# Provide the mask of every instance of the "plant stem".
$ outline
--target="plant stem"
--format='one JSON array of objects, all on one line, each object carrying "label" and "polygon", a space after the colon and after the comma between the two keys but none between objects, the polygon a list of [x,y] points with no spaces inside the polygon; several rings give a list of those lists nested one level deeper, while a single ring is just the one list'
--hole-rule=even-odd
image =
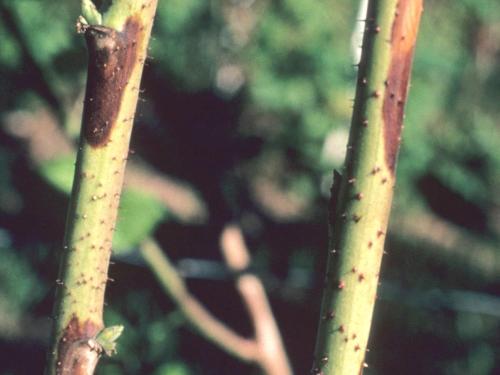
[{"label": "plant stem", "polygon": [[395,182],[395,169],[413,54],[424,0],[370,0],[369,4],[360,65],[347,155],[342,178],[334,184],[330,210],[331,235],[326,277],[312,373],[327,375],[360,375],[366,365],[364,361],[376,295],[385,237]]},{"label": "plant stem", "polygon": [[85,34],[89,55],[87,85],[79,149],[77,159],[72,195],[68,212],[65,236],[56,296],[54,327],[46,371],[46,375],[93,374],[102,349],[96,338],[104,328],[103,317],[103,304],[113,235],[117,214],[134,115],[136,108],[142,71],[157,1],[153,0],[115,0],[103,18],[103,25],[80,25],[80,30]]},{"label": "plant stem", "polygon": [[198,333],[224,350],[228,353],[245,362],[255,362],[258,360],[259,352],[258,346],[254,340],[244,338],[239,335],[217,319],[189,292],[183,278],[180,276],[168,257],[154,240],[148,239],[141,244],[140,248],[142,256],[157,278],[164,290],[180,310],[187,321]]}]

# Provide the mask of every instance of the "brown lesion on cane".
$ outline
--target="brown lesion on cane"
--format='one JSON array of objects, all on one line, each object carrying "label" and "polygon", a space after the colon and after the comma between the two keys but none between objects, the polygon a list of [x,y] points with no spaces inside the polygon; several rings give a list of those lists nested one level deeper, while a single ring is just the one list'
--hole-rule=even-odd
[{"label": "brown lesion on cane", "polygon": [[396,5],[395,16],[392,28],[391,37],[391,60],[387,78],[383,106],[384,133],[385,147],[385,157],[388,169],[393,175],[395,168],[396,160],[399,149],[401,132],[404,113],[404,105],[406,101],[411,68],[418,29],[420,20],[420,16],[423,8],[422,0],[401,0]]},{"label": "brown lesion on cane", "polygon": [[59,340],[57,351],[56,366],[56,375],[89,375],[93,374],[101,353],[101,347],[94,339],[102,328],[93,322],[89,320],[81,322],[74,314]]},{"label": "brown lesion on cane", "polygon": [[136,17],[129,17],[121,32],[105,26],[93,25],[86,27],[84,31],[88,49],[88,74],[83,117],[83,130],[86,141],[93,147],[102,147],[106,145],[116,122],[124,92],[138,58],[138,51],[140,44],[142,24],[140,19]]}]

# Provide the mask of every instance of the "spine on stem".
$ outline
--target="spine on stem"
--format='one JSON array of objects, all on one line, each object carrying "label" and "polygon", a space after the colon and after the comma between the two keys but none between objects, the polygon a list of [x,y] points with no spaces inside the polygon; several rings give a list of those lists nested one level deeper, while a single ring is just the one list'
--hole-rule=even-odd
[{"label": "spine on stem", "polygon": [[376,296],[385,238],[395,182],[395,171],[414,50],[424,0],[369,0],[361,61],[359,67],[356,94],[347,154],[342,176],[334,179],[330,208],[330,244],[324,290],[312,374],[331,375],[361,375],[365,366],[365,357]]},{"label": "spine on stem", "polygon": [[82,0],[82,16],[78,24],[78,30],[84,34],[88,50],[88,74],[81,133],[72,193],[67,217],[66,230],[56,294],[54,325],[50,350],[45,373],[49,375],[88,375],[93,374],[102,351],[109,355],[113,350],[115,341],[121,332],[121,327],[105,327],[103,320],[103,304],[113,237],[133,121],[138,97],[140,82],[157,1],[153,0],[115,0],[105,14],[101,15],[90,0]]}]

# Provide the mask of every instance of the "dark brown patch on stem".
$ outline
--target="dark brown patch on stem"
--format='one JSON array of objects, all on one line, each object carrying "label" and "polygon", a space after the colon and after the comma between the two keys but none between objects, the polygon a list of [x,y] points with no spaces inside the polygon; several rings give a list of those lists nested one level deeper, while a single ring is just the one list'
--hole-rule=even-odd
[{"label": "dark brown patch on stem", "polygon": [[137,41],[141,26],[139,21],[129,17],[122,32],[103,26],[90,26],[84,31],[88,49],[88,74],[83,116],[83,133],[86,140],[91,146],[98,147],[106,145],[116,121],[124,91],[136,62],[138,45]]},{"label": "dark brown patch on stem", "polygon": [[387,87],[385,92],[383,108],[385,150],[386,162],[390,171],[394,173],[397,155],[399,150],[401,130],[404,112],[404,106],[407,98],[408,86],[417,34],[421,15],[423,7],[422,4],[423,0],[400,0],[397,5],[397,15],[393,23],[391,39],[391,60],[387,80]]},{"label": "dark brown patch on stem", "polygon": [[88,320],[82,323],[74,315],[60,338],[57,350],[56,375],[89,375],[93,374],[101,352],[101,347],[94,339],[102,328]]}]

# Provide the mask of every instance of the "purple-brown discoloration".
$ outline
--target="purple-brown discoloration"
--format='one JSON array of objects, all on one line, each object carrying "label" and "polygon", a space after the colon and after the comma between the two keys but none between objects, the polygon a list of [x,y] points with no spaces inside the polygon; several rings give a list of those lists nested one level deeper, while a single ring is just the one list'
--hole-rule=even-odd
[{"label": "purple-brown discoloration", "polygon": [[395,11],[395,20],[393,24],[391,39],[391,60],[386,85],[383,108],[385,150],[386,162],[390,171],[394,173],[397,155],[399,148],[401,131],[404,113],[404,108],[406,100],[415,44],[422,10],[422,4],[423,0],[400,0],[397,5]]},{"label": "purple-brown discoloration", "polygon": [[102,328],[90,321],[80,322],[76,316],[73,316],[59,341],[57,352],[56,375],[86,375],[93,374],[98,359],[100,354],[100,349],[94,339]]},{"label": "purple-brown discoloration", "polygon": [[91,146],[98,147],[106,145],[111,133],[112,128],[116,125],[116,121],[125,87],[132,73],[133,68],[136,63],[138,44],[137,38],[141,28],[140,22],[133,18],[129,18],[121,32],[102,26],[90,26],[86,28],[85,33],[89,54],[88,73],[83,119],[83,130],[85,139]]}]

